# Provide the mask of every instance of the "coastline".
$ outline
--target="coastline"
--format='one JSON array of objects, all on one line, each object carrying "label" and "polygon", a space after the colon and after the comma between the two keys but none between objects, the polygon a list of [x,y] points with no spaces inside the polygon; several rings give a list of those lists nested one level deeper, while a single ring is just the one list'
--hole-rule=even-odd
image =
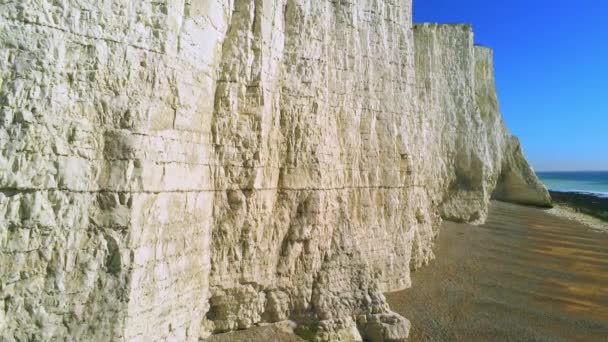
[{"label": "coastline", "polygon": [[574,220],[584,224],[594,229],[600,230],[608,232],[608,198],[600,197],[585,193],[557,191],[549,190],[554,203],[554,208],[546,210],[548,213],[568,219]]},{"label": "coastline", "polygon": [[608,233],[608,222],[600,219],[588,214],[583,213],[572,207],[565,205],[556,204],[553,208],[545,210],[546,212],[557,217],[568,220],[575,221],[595,230],[603,231]]}]

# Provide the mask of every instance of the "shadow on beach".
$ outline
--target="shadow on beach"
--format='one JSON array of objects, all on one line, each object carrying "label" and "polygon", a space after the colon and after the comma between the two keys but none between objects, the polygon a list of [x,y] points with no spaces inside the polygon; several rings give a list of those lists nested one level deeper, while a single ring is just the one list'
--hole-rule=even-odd
[{"label": "shadow on beach", "polygon": [[413,288],[386,295],[392,309],[412,321],[411,341],[605,341],[608,334],[608,233],[593,230],[577,222],[555,216],[538,209],[494,202],[487,222],[480,226],[447,222],[443,224],[435,249],[436,259],[412,275]]}]

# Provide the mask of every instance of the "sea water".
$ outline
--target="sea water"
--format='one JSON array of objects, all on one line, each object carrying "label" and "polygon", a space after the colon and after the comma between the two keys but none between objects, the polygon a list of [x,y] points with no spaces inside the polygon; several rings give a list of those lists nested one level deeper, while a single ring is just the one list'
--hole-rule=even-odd
[{"label": "sea water", "polygon": [[585,193],[600,197],[604,197],[608,198],[608,171],[596,171],[592,172],[538,172],[536,173],[549,190],[557,191]]}]

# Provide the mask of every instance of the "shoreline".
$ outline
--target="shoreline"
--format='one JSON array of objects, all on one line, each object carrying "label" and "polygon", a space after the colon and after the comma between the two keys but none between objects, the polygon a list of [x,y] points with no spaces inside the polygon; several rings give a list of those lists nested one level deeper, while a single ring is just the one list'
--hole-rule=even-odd
[{"label": "shoreline", "polygon": [[602,231],[608,233],[608,222],[591,215],[578,211],[578,210],[567,205],[555,204],[553,208],[545,210],[550,214],[563,219],[575,221],[588,227],[594,230]]},{"label": "shoreline", "polygon": [[550,194],[553,200],[554,208],[546,210],[549,213],[563,218],[576,221],[597,230],[608,232],[608,198],[600,197],[589,194],[574,192],[555,191],[549,190]]}]

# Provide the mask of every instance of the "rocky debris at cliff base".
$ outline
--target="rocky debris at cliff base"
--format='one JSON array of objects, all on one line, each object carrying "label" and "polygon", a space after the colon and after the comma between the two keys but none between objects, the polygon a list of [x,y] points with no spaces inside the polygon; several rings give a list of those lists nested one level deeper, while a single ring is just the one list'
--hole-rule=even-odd
[{"label": "rocky debris at cliff base", "polygon": [[213,335],[203,340],[205,341],[212,342],[239,342],[243,341],[254,342],[269,342],[273,341],[296,342],[303,342],[308,340],[301,337],[294,332],[297,327],[296,323],[289,321],[284,321],[271,324],[258,326],[243,330],[214,335]]},{"label": "rocky debris at cliff base", "polygon": [[334,334],[329,338],[323,338],[319,339],[319,334],[315,331],[310,330],[311,325],[299,325],[292,321],[286,321],[270,324],[264,324],[243,330],[213,335],[203,340],[213,342],[234,342],[238,341],[259,342],[277,341],[294,342],[323,340],[352,342],[363,341],[400,342],[404,342],[408,340],[410,325],[409,321],[405,320],[398,315],[379,315],[374,317],[366,323],[365,333],[362,337],[355,327],[353,332],[345,332],[339,335]]}]

